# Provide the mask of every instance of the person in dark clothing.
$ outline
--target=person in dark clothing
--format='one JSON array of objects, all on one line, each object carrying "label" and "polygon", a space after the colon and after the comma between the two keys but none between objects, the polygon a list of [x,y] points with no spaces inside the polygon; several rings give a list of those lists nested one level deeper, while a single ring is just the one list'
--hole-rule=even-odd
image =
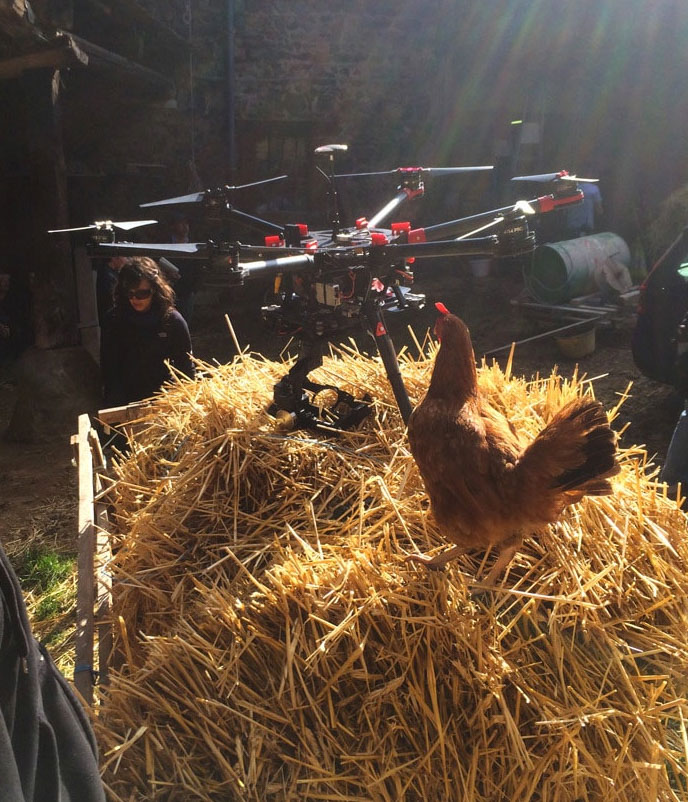
[{"label": "person in dark clothing", "polygon": [[32,634],[21,589],[15,573],[0,544],[0,702],[0,798],[5,802],[105,802],[105,793],[98,769],[98,752],[93,732],[85,712],[67,682],[57,669],[47,651],[36,640]]},{"label": "person in dark clothing", "polygon": [[115,305],[103,328],[101,344],[101,367],[104,389],[104,398],[107,406],[118,406],[153,396],[171,376],[166,361],[190,378],[194,377],[194,366],[191,358],[192,348],[188,327],[184,319],[174,307],[174,293],[162,276],[156,263],[148,257],[134,258],[120,270],[115,291]]},{"label": "person in dark clothing", "polygon": [[117,283],[119,271],[129,261],[128,257],[121,256],[117,255],[112,257],[105,262],[98,264],[96,270],[96,299],[98,315],[98,320],[101,327],[114,306],[114,293]]}]

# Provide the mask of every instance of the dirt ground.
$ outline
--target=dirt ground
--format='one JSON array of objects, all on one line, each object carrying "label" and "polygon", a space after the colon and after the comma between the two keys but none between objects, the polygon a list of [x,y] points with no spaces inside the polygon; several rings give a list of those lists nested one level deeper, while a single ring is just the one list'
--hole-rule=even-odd
[{"label": "dirt ground", "polygon": [[[77,533],[77,476],[69,441],[76,428],[76,419],[72,431],[55,431],[50,441],[39,444],[19,444],[0,439],[0,530],[3,543],[11,554],[37,534],[67,550],[74,550]],[[558,323],[544,324],[525,314],[511,302],[524,290],[518,265],[498,264],[486,279],[474,279],[467,265],[427,263],[416,267],[416,290],[428,296],[425,310],[388,316],[389,328],[397,349],[406,344],[415,352],[407,327],[411,326],[421,339],[436,317],[434,302],[441,300],[470,325],[478,358],[485,352],[555,327]],[[634,318],[630,311],[620,323],[597,330],[595,352],[579,360],[580,371],[593,378],[596,396],[608,407],[614,406],[631,381],[633,386],[615,425],[618,430],[626,424],[622,445],[644,444],[661,465],[682,401],[671,389],[644,378],[634,366],[629,345]],[[275,359],[286,343],[265,330],[260,320],[259,309],[264,288],[257,284],[241,289],[223,290],[207,286],[197,297],[192,330],[195,354],[206,361],[231,359],[235,349],[223,316],[228,313],[242,348],[250,344],[251,349]],[[527,376],[549,375],[556,364],[564,376],[570,375],[577,363],[563,357],[552,337],[520,345],[515,352],[514,373]],[[0,433],[7,425],[16,399],[16,380],[13,365],[0,366]],[[362,334],[356,339],[366,350],[373,340]],[[498,361],[504,365],[508,351],[500,352]]]}]

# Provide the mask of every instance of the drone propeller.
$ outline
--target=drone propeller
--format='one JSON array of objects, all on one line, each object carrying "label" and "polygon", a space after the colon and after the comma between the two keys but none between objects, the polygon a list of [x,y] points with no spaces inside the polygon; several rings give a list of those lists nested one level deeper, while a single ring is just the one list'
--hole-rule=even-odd
[{"label": "drone propeller", "polygon": [[359,176],[376,175],[393,175],[396,173],[429,173],[433,175],[452,175],[455,173],[471,173],[480,170],[490,170],[494,169],[491,164],[475,167],[398,167],[394,170],[383,170],[371,173],[343,173],[335,176],[335,178],[358,178]]},{"label": "drone propeller", "polygon": [[513,177],[511,181],[528,181],[545,183],[560,180],[587,183],[597,183],[600,179],[590,178],[581,178],[574,175],[571,175],[565,170],[554,173],[521,176]]},{"label": "drone propeller", "polygon": [[409,167],[400,167],[392,170],[346,174],[338,174],[334,177],[340,178],[384,175],[393,174],[425,173],[437,175],[443,175],[464,173],[478,171],[493,170],[493,165],[485,165],[483,166],[449,167],[439,168]]},{"label": "drone propeller", "polygon": [[286,179],[288,175],[282,175],[275,177],[245,184],[232,186],[226,185],[215,190],[206,190],[181,196],[165,199],[155,202],[140,204],[140,207],[149,207],[188,203],[197,203],[203,201],[209,194],[220,193],[225,193]]},{"label": "drone propeller", "polygon": [[209,251],[208,244],[203,242],[187,243],[144,243],[116,242],[114,243],[99,243],[93,250],[94,255],[106,255],[150,256],[155,259],[165,256],[170,258],[209,259]]},{"label": "drone propeller", "polygon": [[154,224],[158,222],[157,220],[124,221],[118,222],[107,220],[97,221],[92,224],[86,226],[70,228],[49,230],[48,233],[64,233],[87,230],[109,230],[116,228],[128,231],[143,226]]}]

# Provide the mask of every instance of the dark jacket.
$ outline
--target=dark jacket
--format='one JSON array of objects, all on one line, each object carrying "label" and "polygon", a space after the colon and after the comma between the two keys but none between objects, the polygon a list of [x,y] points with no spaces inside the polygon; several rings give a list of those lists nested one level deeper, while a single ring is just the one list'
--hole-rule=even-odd
[{"label": "dark jacket", "polygon": [[191,342],[187,324],[177,310],[172,309],[165,318],[155,307],[143,313],[137,312],[130,307],[119,310],[115,309],[107,318],[101,334],[101,367],[104,389],[104,397],[106,406],[117,406],[147,398],[155,394],[170,376],[165,360],[189,377],[194,377],[194,368],[190,358]]},{"label": "dark jacket", "polygon": [[0,703],[0,798],[5,802],[104,802],[105,796],[98,768],[97,750],[90,724],[82,707],[45,650],[32,636],[23,598],[16,576],[4,552],[0,546]]}]

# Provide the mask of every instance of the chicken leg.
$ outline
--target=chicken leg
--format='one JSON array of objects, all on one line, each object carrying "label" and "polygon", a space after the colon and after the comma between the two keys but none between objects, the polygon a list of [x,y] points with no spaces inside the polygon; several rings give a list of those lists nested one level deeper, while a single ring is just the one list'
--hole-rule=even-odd
[{"label": "chicken leg", "polygon": [[459,556],[466,551],[465,547],[456,545],[433,557],[422,554],[409,554],[404,558],[405,562],[416,562],[424,565],[431,570],[436,570],[444,567],[449,562]]},{"label": "chicken leg", "polygon": [[[522,544],[523,536],[519,531],[499,544],[499,552],[495,563],[485,580],[485,584],[493,584],[502,571],[507,567]],[[456,545],[433,557],[422,554],[410,554],[405,557],[405,562],[416,562],[424,565],[431,570],[437,570],[444,567],[448,563],[468,550],[462,546]]]},{"label": "chicken leg", "polygon": [[507,567],[522,544],[523,538],[522,533],[518,532],[508,538],[500,544],[500,550],[496,561],[483,583],[489,585],[494,584],[497,578],[503,570]]}]

